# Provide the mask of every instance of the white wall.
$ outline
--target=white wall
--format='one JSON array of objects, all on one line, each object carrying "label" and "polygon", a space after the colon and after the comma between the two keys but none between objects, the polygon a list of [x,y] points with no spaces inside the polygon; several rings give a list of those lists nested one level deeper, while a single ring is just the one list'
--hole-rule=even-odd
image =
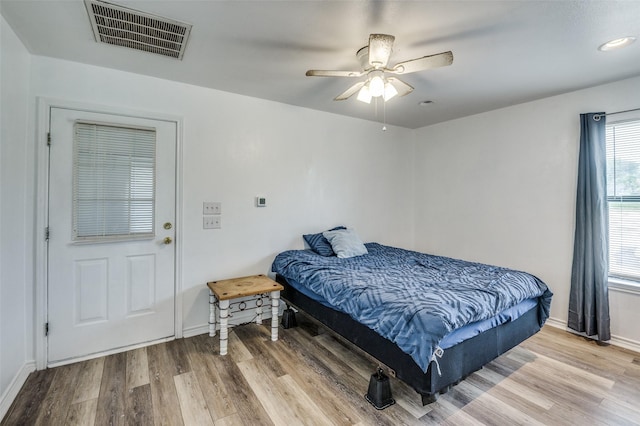
[{"label": "white wall", "polygon": [[1,95],[0,110],[0,180],[1,184],[0,199],[0,419],[2,418],[27,375],[34,368],[33,357],[33,230],[33,145],[27,137],[29,81],[31,57],[2,16],[0,16],[0,91]]},{"label": "white wall", "polygon": [[[416,130],[416,249],[423,251],[516,268],[532,273],[546,282],[555,294],[550,317],[566,324],[569,296],[575,217],[575,202],[579,133],[579,113],[626,110],[640,107],[640,77],[622,81],[468,117]],[[619,340],[640,345],[640,309],[640,295],[610,290],[612,335]]]},{"label": "white wall", "polygon": [[[322,231],[339,224],[355,227],[363,239],[408,247],[412,247],[413,198],[411,160],[413,145],[413,131],[391,127],[383,133],[379,124],[184,84],[44,57],[32,57],[32,95],[184,116],[183,161],[183,204],[184,226],[179,236],[183,244],[182,266],[184,327],[187,335],[206,326],[208,319],[207,281],[270,271],[271,262],[279,251],[303,247],[302,233]],[[202,201],[222,201],[222,230],[202,230]],[[267,208],[255,208],[255,195],[267,196]]]}]

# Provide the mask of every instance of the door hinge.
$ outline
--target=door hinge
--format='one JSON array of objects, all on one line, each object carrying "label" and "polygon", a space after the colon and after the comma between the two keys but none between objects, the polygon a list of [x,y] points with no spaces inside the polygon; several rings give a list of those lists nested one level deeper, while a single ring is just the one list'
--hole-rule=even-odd
[{"label": "door hinge", "polygon": [[47,146],[51,146],[51,134],[49,131],[47,134]]},{"label": "door hinge", "polygon": [[49,332],[49,323],[47,323],[49,322],[45,323],[45,336],[48,336]]},{"label": "door hinge", "polygon": [[46,227],[45,230],[45,241],[49,241],[50,235],[50,231],[49,227]]}]

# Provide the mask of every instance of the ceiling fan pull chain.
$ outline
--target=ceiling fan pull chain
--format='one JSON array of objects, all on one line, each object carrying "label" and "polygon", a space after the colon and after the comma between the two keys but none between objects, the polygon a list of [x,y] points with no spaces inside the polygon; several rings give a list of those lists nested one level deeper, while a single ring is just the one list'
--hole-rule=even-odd
[{"label": "ceiling fan pull chain", "polygon": [[386,131],[387,130],[386,125],[386,102],[383,102],[383,124],[382,131]]}]

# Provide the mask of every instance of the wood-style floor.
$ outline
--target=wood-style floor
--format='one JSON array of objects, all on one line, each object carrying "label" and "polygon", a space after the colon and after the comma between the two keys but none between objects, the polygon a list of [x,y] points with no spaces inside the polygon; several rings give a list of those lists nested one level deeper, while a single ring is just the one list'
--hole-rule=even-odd
[{"label": "wood-style floor", "polygon": [[298,313],[299,328],[280,331],[280,341],[271,342],[269,328],[253,324],[236,327],[230,334],[229,355],[218,356],[219,339],[202,335],[34,373],[29,378],[1,424],[6,425],[266,425],[337,425],[466,424],[625,425],[640,424],[640,354],[611,346],[603,347],[579,337],[547,326],[539,333],[470,376],[432,404],[423,407],[418,394],[392,377],[391,386],[397,404],[379,412],[363,399],[376,365],[359,351]]}]

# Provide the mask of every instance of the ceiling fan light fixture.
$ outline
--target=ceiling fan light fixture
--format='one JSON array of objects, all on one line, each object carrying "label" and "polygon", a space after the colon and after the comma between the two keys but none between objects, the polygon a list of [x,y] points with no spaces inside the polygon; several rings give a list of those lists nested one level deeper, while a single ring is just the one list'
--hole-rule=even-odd
[{"label": "ceiling fan light fixture", "polygon": [[372,76],[369,81],[369,90],[372,97],[376,97],[383,96],[385,89],[385,82],[381,72],[380,73]]},{"label": "ceiling fan light fixture", "polygon": [[385,102],[387,102],[398,94],[398,92],[394,86],[389,82],[386,82],[385,86],[384,87],[384,92],[383,97]]},{"label": "ceiling fan light fixture", "polygon": [[365,84],[360,90],[358,93],[357,100],[368,104],[370,103],[372,98],[368,85]]}]

